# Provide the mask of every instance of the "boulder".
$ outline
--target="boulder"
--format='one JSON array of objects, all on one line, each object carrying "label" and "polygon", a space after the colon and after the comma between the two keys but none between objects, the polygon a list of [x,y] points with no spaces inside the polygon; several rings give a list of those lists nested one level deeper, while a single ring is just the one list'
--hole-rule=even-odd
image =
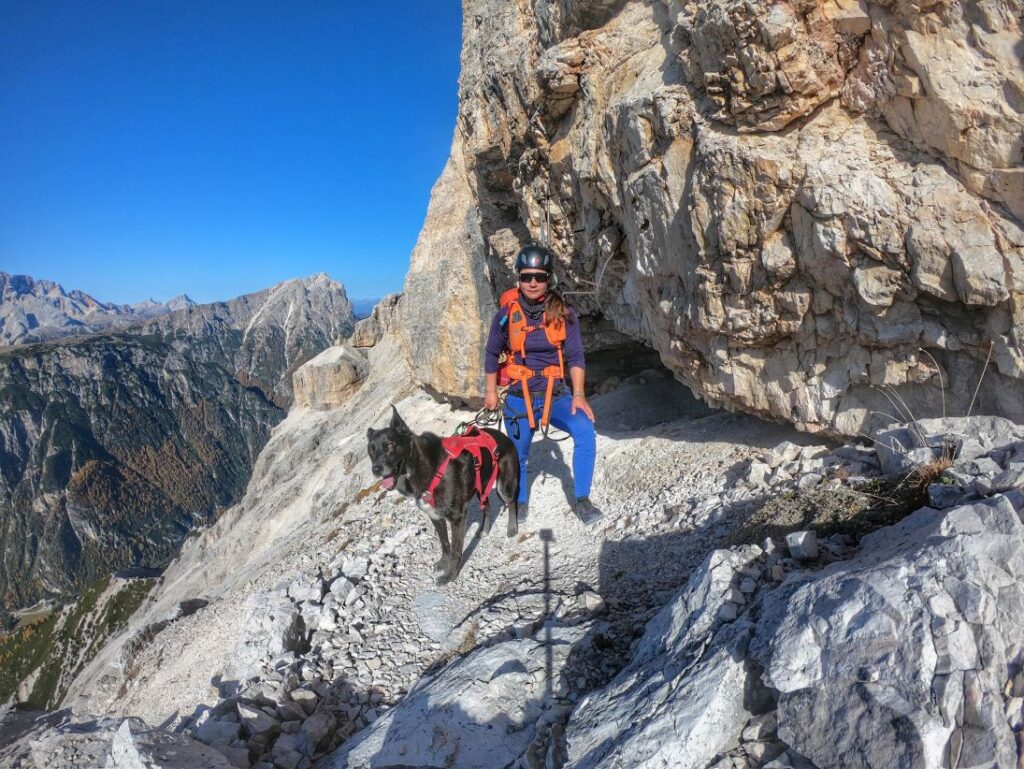
[{"label": "boulder", "polygon": [[800,560],[807,560],[816,558],[818,555],[818,546],[815,532],[811,531],[800,531],[791,533],[786,535],[786,541],[791,557]]},{"label": "boulder", "polygon": [[1016,747],[1003,713],[1002,689],[1008,677],[1008,664],[1024,653],[1024,525],[1007,499],[999,497],[941,511],[921,509],[896,525],[863,538],[858,557],[791,578],[767,595],[749,653],[764,669],[764,682],[778,692],[779,737],[818,766],[833,766],[838,755],[844,767],[940,766],[957,753],[960,766],[1015,766]]},{"label": "boulder", "polygon": [[237,710],[240,721],[251,736],[259,735],[267,733],[277,733],[280,728],[280,721],[266,713],[258,707],[244,703],[238,703]]},{"label": "boulder", "polygon": [[306,756],[312,756],[325,746],[331,737],[336,726],[335,718],[328,713],[317,713],[305,720],[299,732],[299,752]]},{"label": "boulder", "polygon": [[369,317],[361,320],[357,321],[352,335],[349,340],[349,344],[353,347],[358,348],[363,348],[374,347],[383,335],[383,331],[379,322],[376,318]]},{"label": "boulder", "polygon": [[356,322],[355,328],[348,343],[353,347],[363,349],[375,346],[390,327],[395,310],[401,297],[401,294],[389,294],[382,298],[373,308],[370,316]]},{"label": "boulder", "polygon": [[745,655],[754,626],[743,618],[726,624],[718,613],[729,604],[725,599],[738,572],[761,555],[761,549],[750,545],[738,551],[714,551],[696,571],[678,597],[649,622],[633,660],[610,684],[583,697],[566,727],[568,767],[583,769],[602,766],[705,768],[715,756],[735,746],[758,698]]},{"label": "boulder", "polygon": [[300,750],[302,739],[296,734],[283,734],[275,741],[272,751],[273,762],[276,769],[296,769],[304,757]]},{"label": "boulder", "polygon": [[225,721],[209,718],[202,723],[195,731],[195,738],[207,745],[217,742],[224,742],[229,743],[239,737],[240,726],[237,722]]},{"label": "boulder", "polygon": [[317,764],[328,769],[410,766],[437,768],[455,766],[465,769],[485,769],[513,765],[524,757],[541,728],[564,712],[553,698],[546,700],[545,657],[550,652],[554,681],[550,683],[554,695],[565,694],[568,683],[563,677],[563,669],[572,656],[572,649],[585,638],[588,625],[569,627],[553,627],[520,641],[508,641],[479,648],[420,682],[396,707],[390,710]]},{"label": "boulder", "polygon": [[606,608],[606,603],[601,595],[591,590],[585,590],[577,596],[577,600],[580,606],[590,612],[595,613],[602,613]]},{"label": "boulder", "polygon": [[222,678],[226,680],[244,681],[260,670],[264,661],[298,649],[304,637],[305,630],[299,607],[282,592],[254,593],[246,599],[244,620],[238,641],[225,660]]},{"label": "boulder", "polygon": [[293,386],[296,406],[319,410],[326,410],[343,405],[361,385],[368,375],[368,364],[365,358],[351,346],[338,345],[327,349],[297,369],[293,376]]},{"label": "boulder", "polygon": [[306,714],[312,714],[314,711],[319,700],[319,696],[313,691],[309,689],[295,689],[290,692],[290,696],[292,701],[300,705]]},{"label": "boulder", "polygon": [[342,562],[341,571],[345,579],[354,584],[358,583],[366,576],[369,566],[369,561],[366,557],[360,556],[355,556],[346,559]]}]

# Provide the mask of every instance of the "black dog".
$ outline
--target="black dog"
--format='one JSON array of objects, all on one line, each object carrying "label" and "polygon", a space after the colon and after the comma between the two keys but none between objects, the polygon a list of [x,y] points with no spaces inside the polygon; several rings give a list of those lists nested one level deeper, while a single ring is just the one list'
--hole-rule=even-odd
[{"label": "black dog", "polygon": [[[442,585],[457,577],[461,566],[469,503],[475,494],[476,475],[472,458],[466,451],[450,461],[442,479],[435,490],[433,507],[423,498],[444,457],[441,439],[432,433],[414,435],[392,405],[393,414],[390,426],[380,430],[368,429],[368,450],[374,475],[382,478],[381,485],[384,489],[394,488],[404,495],[413,497],[418,507],[429,516],[439,537],[442,554],[434,569],[438,573],[437,584]],[[497,443],[498,475],[495,488],[508,507],[507,536],[512,537],[517,533],[519,462],[514,445],[508,437],[496,430],[483,428]],[[493,471],[492,459],[486,450],[481,457],[481,478],[488,479]],[[488,509],[482,509],[484,532],[489,534],[491,523]],[[449,522],[452,530],[450,545],[447,529]]]}]

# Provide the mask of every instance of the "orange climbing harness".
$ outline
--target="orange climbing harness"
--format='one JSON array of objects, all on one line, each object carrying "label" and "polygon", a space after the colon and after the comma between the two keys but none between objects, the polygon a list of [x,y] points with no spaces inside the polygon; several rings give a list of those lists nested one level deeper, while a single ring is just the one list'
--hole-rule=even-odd
[{"label": "orange climbing harness", "polygon": [[[563,344],[566,338],[566,329],[564,321],[556,323],[547,321],[546,315],[539,326],[528,326],[526,315],[519,304],[518,288],[512,288],[502,294],[499,305],[507,310],[509,349],[504,354],[504,360],[499,363],[498,386],[509,386],[512,380],[520,382],[526,407],[526,414],[531,430],[537,428],[527,380],[542,375],[547,380],[544,405],[541,418],[541,427],[548,427],[552,395],[555,381],[564,378]],[[549,343],[557,349],[558,363],[536,371],[516,362],[516,356],[525,363],[526,353],[526,339],[528,334],[543,329]]]}]

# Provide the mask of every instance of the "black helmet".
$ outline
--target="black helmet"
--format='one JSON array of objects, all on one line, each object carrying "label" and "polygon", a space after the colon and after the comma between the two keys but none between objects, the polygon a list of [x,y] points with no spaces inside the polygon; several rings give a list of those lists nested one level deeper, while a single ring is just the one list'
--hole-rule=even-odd
[{"label": "black helmet", "polygon": [[530,243],[521,249],[516,257],[515,264],[515,269],[517,272],[523,269],[540,269],[550,273],[554,270],[554,254],[547,248],[534,243]]}]

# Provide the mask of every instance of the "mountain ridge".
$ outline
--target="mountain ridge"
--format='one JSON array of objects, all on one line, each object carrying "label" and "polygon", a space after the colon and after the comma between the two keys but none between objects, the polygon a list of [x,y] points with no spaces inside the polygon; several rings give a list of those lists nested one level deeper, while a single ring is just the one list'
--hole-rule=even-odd
[{"label": "mountain ridge", "polygon": [[173,311],[197,305],[188,295],[183,293],[165,302],[159,302],[151,298],[135,303],[120,304],[102,301],[79,289],[66,289],[59,283],[22,274],[13,274],[0,271],[0,346],[36,342],[74,334],[89,333],[112,329],[120,325],[155,317]]},{"label": "mountain ridge", "polygon": [[108,331],[18,345],[0,352],[0,610],[9,611],[41,598],[65,595],[113,570],[130,565],[158,566],[171,557],[191,530],[214,519],[242,493],[263,444],[292,401],[292,371],[354,328],[354,317],[343,286],[321,272],[223,302],[191,306]]}]

